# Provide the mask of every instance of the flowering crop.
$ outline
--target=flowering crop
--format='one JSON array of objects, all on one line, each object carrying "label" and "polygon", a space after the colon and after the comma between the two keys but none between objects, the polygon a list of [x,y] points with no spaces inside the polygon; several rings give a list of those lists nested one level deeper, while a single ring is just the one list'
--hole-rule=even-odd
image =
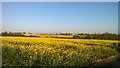
[{"label": "flowering crop", "polygon": [[[119,52],[115,49],[117,48],[119,43],[118,41],[106,40],[94,40],[76,39],[65,39],[47,38],[34,38],[26,37],[2,37],[2,61],[3,59],[2,64],[4,66],[47,66],[58,66],[62,65],[69,66],[80,66],[88,64],[88,63],[107,58],[111,56],[119,54],[117,53]],[[114,44],[116,45],[113,45]]]}]

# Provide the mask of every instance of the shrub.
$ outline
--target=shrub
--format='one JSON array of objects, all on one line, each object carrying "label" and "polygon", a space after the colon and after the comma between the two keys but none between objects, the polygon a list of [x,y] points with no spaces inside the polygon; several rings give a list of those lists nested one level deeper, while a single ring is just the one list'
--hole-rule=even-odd
[{"label": "shrub", "polygon": [[74,34],[73,39],[80,39],[80,36],[79,35],[75,35]]}]

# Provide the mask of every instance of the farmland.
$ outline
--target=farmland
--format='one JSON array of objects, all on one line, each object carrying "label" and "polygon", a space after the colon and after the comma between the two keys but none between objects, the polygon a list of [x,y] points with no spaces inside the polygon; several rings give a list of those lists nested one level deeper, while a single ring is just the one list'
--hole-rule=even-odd
[{"label": "farmland", "polygon": [[116,40],[103,40],[85,39],[67,39],[51,38],[48,34],[47,38],[43,37],[17,37],[3,36],[2,38],[2,42],[0,42],[2,47],[2,65],[5,66],[62,66],[60,65],[67,66],[83,66],[88,64],[91,63],[102,60],[102,59],[106,59],[112,56],[118,55],[119,53],[119,47],[120,43]]}]

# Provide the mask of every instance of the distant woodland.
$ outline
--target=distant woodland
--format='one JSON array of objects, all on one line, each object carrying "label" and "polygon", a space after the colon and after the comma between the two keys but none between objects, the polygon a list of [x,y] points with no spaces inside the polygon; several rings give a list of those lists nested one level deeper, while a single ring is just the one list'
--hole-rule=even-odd
[{"label": "distant woodland", "polygon": [[[72,38],[67,38],[68,39],[95,39],[108,40],[120,40],[120,34],[112,34],[108,32],[104,32],[106,33],[99,34],[95,34],[83,33],[71,34],[73,33],[57,33],[53,35],[64,35],[69,36],[70,35],[71,36],[72,34]],[[10,32],[4,31],[6,32],[2,32],[0,35],[3,36],[14,36],[25,37],[27,36],[23,35],[27,33],[25,32]],[[38,36],[33,35],[35,36],[33,36],[31,35],[26,37],[38,37]],[[55,36],[57,37],[51,37],[54,38],[61,38],[59,37]],[[50,34],[46,34],[45,32],[45,35],[52,35]],[[67,37],[60,37],[62,38],[66,38]],[[28,34],[33,34],[29,32]]]}]

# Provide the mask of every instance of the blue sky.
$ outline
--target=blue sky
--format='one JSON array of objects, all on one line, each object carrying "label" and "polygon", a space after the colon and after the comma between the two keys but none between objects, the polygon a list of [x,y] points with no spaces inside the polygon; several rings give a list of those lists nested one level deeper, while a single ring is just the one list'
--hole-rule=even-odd
[{"label": "blue sky", "polygon": [[0,1],[0,32],[2,32],[2,3]]},{"label": "blue sky", "polygon": [[116,2],[3,2],[2,5],[2,30],[5,31],[21,31],[37,33],[47,33],[66,32],[76,33],[80,32],[93,33],[101,33],[105,32],[118,33],[118,3]]},{"label": "blue sky", "polygon": [[120,0],[0,0],[3,2],[118,2]]}]

